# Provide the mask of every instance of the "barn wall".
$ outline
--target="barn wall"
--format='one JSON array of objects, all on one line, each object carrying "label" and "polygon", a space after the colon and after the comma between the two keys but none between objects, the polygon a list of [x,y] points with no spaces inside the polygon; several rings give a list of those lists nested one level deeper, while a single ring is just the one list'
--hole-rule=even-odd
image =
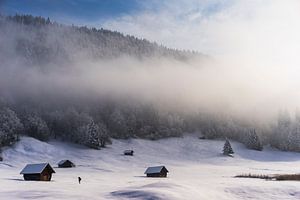
[{"label": "barn wall", "polygon": [[40,174],[24,174],[23,176],[25,181],[26,180],[30,180],[37,181],[41,180],[41,178]]},{"label": "barn wall", "polygon": [[167,177],[167,173],[166,172],[163,172],[159,173],[147,174],[147,177]]}]

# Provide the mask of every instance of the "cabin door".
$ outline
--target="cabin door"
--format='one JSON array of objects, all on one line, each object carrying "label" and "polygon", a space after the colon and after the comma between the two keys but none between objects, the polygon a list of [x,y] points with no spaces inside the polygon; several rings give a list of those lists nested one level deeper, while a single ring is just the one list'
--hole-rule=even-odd
[{"label": "cabin door", "polygon": [[42,174],[41,176],[41,180],[44,181],[49,181],[49,175],[46,174]]}]

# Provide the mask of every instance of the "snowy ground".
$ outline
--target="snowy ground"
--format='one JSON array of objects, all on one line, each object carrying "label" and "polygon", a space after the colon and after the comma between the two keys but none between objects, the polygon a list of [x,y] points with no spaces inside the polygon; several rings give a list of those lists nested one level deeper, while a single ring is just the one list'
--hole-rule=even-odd
[{"label": "snowy ground", "polygon": [[[233,148],[236,153],[234,158],[225,157],[220,154],[225,141],[198,140],[194,135],[189,135],[182,138],[170,138],[157,141],[137,140],[114,140],[112,145],[105,149],[99,151],[90,149],[80,146],[53,141],[49,143],[44,143],[31,138],[25,137],[12,148],[7,149],[3,152],[4,162],[0,162],[0,199],[90,199],[134,199],[150,200],[171,199],[195,200],[258,199],[300,199],[300,182],[292,181],[269,181],[257,179],[246,179],[232,178],[238,174],[245,173],[266,174],[289,173],[300,173],[300,153],[282,152],[266,148],[263,152],[248,150],[240,143],[232,143]],[[57,167],[56,163],[62,159],[69,159],[77,163],[77,168],[67,169],[54,168],[56,171],[51,182],[25,182],[19,173],[26,163],[50,162],[52,166]],[[170,172],[168,178],[146,178],[143,174],[147,166],[154,166],[156,165],[165,165]],[[135,149],[135,157],[123,156],[122,151],[126,149]],[[82,184],[78,185],[77,176],[82,177]]]}]

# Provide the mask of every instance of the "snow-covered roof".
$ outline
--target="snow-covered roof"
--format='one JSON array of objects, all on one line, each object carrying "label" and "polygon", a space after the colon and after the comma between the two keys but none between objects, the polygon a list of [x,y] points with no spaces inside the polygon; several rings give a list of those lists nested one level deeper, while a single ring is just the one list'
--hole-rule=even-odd
[{"label": "snow-covered roof", "polygon": [[61,160],[58,164],[58,165],[62,165],[64,163],[68,161],[71,163],[74,163],[72,162],[71,161],[66,159],[67,160]]},{"label": "snow-covered roof", "polygon": [[151,167],[147,168],[147,169],[144,174],[148,174],[159,173],[161,172],[163,168],[165,168],[168,173],[168,171],[165,167],[166,166],[154,166],[156,167]]},{"label": "snow-covered roof", "polygon": [[45,169],[48,165],[54,174],[55,172],[52,168],[49,163],[41,163],[39,164],[27,164],[24,168],[20,173],[21,174],[35,174],[42,173],[44,169]]},{"label": "snow-covered roof", "polygon": [[131,150],[125,150],[124,153],[133,153],[135,151]]}]

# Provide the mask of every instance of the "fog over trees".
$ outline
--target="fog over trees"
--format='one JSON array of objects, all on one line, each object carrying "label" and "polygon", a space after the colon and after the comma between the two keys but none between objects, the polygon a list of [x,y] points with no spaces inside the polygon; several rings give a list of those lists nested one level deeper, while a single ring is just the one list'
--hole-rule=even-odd
[{"label": "fog over trees", "polygon": [[[0,146],[10,145],[17,141],[20,135],[27,135],[43,140],[54,138],[86,145],[93,148],[100,149],[111,142],[110,138],[144,138],[153,140],[165,137],[181,136],[185,132],[201,132],[207,139],[226,138],[242,142],[248,147],[257,150],[262,150],[262,145],[268,144],[283,150],[300,151],[300,116],[297,112],[293,118],[287,111],[279,112],[277,120],[261,124],[226,112],[225,108],[218,112],[213,109],[207,109],[206,99],[199,107],[190,102],[192,95],[188,94],[190,83],[186,81],[186,86],[169,80],[154,79],[157,75],[153,72],[164,73],[165,68],[160,66],[169,65],[168,70],[173,69],[179,73],[174,77],[179,76],[186,65],[196,59],[202,63],[211,62],[211,58],[195,52],[170,49],[148,41],[108,30],[84,27],[62,25],[44,18],[25,15],[8,16],[0,16],[0,57],[1,61],[0,70]],[[183,88],[184,93],[176,93],[177,88]],[[210,87],[203,84],[196,90],[202,91],[203,87]],[[193,70],[195,66],[192,64],[188,66]],[[132,84],[124,85],[126,81]],[[148,75],[149,70],[152,76]]]}]

